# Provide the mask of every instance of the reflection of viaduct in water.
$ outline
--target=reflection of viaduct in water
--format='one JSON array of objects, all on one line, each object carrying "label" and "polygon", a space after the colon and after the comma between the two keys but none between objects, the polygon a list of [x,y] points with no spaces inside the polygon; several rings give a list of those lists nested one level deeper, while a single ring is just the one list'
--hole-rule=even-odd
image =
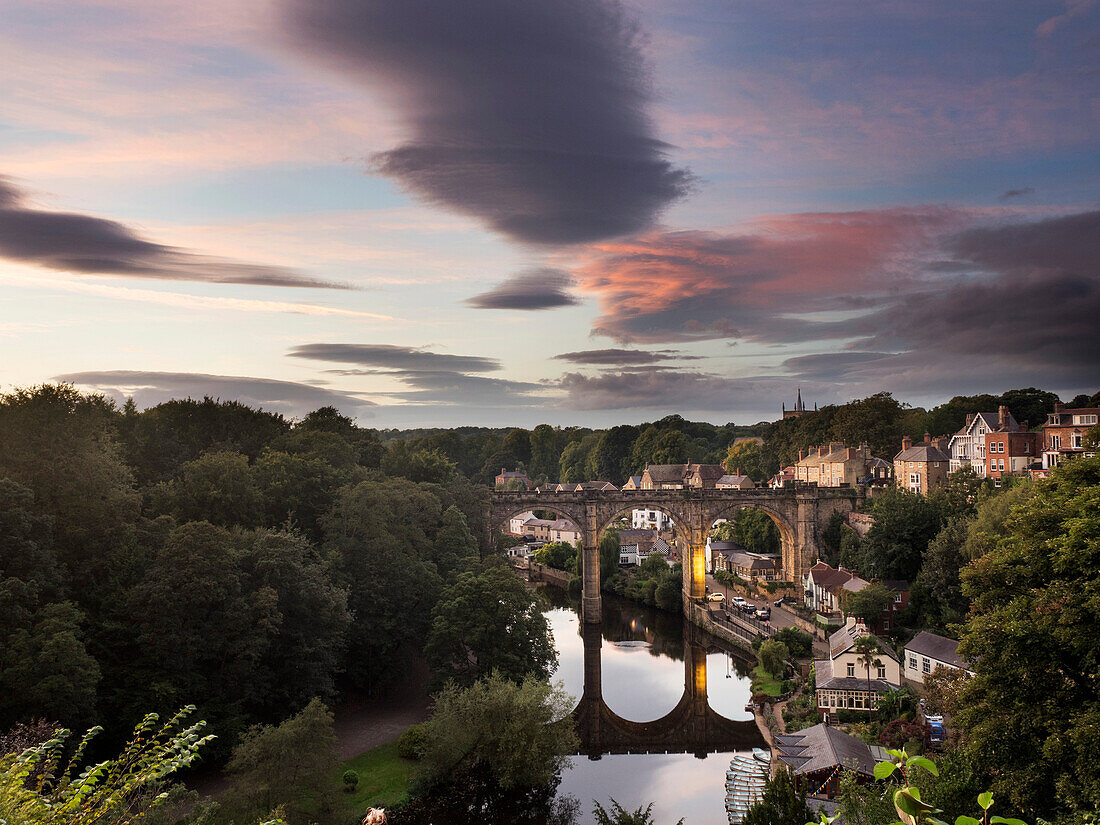
[{"label": "reflection of viaduct in water", "polygon": [[602,694],[601,630],[599,625],[581,622],[584,645],[584,682],[583,695],[573,715],[583,751],[594,759],[603,754],[652,753],[692,753],[701,757],[708,753],[744,750],[763,745],[763,740],[754,721],[736,721],[725,718],[710,708],[707,696],[707,636],[685,622],[684,633],[685,691],[677,705],[662,718],[648,722],[636,722],[624,719],[608,709]]}]

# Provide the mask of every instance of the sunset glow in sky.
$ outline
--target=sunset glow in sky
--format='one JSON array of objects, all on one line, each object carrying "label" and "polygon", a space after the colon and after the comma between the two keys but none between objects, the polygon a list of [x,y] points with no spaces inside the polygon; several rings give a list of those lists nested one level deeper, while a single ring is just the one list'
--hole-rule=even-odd
[{"label": "sunset glow in sky", "polygon": [[841,402],[882,390],[925,406],[963,394],[1036,386],[1068,396],[1100,388],[1100,4],[1091,0],[816,2],[769,0],[203,0],[0,0],[0,390],[60,379],[146,405],[181,396],[233,398],[296,416],[326,403],[377,427],[624,423],[666,415],[743,423],[775,418],[782,401]]}]

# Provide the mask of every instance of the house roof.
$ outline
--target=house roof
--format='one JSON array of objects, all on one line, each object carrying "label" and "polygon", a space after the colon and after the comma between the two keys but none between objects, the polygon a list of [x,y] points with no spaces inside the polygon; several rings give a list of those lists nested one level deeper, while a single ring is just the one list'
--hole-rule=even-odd
[{"label": "house roof", "polygon": [[819,724],[792,734],[777,735],[774,739],[781,760],[792,768],[791,772],[796,775],[813,773],[824,770],[831,770],[838,765],[850,768],[864,775],[873,776],[875,759],[870,747],[863,741],[824,724]]},{"label": "house roof", "polygon": [[889,644],[881,638],[865,632],[865,627],[849,618],[849,622],[829,636],[829,656],[831,660],[836,658],[854,647],[856,640],[865,636],[870,636],[876,640],[883,654],[898,662],[897,655]]},{"label": "house roof", "polygon": [[924,631],[922,631],[905,646],[906,650],[933,659],[950,664],[963,669],[964,664],[957,651],[959,642],[954,640]]},{"label": "house roof", "polygon": [[640,475],[631,475],[627,483],[635,487],[641,484],[642,476]]},{"label": "house roof", "polygon": [[747,481],[751,483],[751,480],[745,475],[733,475],[727,474],[720,477],[716,480],[716,486],[730,485],[733,486],[741,486]]},{"label": "house roof", "polygon": [[922,463],[940,461],[950,461],[949,457],[945,454],[936,446],[927,444],[913,446],[899,452],[895,457],[894,461],[917,462]]},{"label": "house roof", "polygon": [[682,482],[683,480],[687,465],[683,464],[654,464],[646,467],[645,474],[648,474],[652,482],[659,483]]},{"label": "house roof", "polygon": [[[815,676],[815,684],[817,689],[827,688],[837,690],[867,691],[868,685],[867,679],[860,676],[851,677],[834,675],[832,660],[816,660],[814,664]],[[870,690],[877,694],[884,694],[899,687],[883,679],[874,678],[870,680]],[[857,667],[857,674],[861,672]]]},{"label": "house roof", "polygon": [[578,490],[582,489],[605,490],[614,491],[618,489],[615,485],[607,481],[585,481],[576,486]]},{"label": "house roof", "polygon": [[725,468],[719,464],[688,464],[685,468],[685,475],[697,475],[702,481],[715,481],[725,475]]}]

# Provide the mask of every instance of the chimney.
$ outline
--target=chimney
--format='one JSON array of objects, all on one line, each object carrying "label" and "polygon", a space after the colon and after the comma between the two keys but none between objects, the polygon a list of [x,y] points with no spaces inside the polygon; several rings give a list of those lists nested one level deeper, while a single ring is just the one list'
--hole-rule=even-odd
[{"label": "chimney", "polygon": [[822,457],[826,456],[828,452],[828,447],[822,446],[818,448],[818,457]]},{"label": "chimney", "polygon": [[804,459],[804,450],[800,448],[798,455],[798,460],[801,461]]},{"label": "chimney", "polygon": [[966,416],[966,426],[969,427],[969,426],[972,422],[975,414],[971,413],[967,413]]},{"label": "chimney", "polygon": [[829,453],[840,449],[844,447],[843,442],[831,442],[829,445]]},{"label": "chimney", "polygon": [[912,439],[907,435],[902,438],[902,450],[908,450],[912,445]]},{"label": "chimney", "polygon": [[1054,411],[1056,414],[1061,413],[1064,409],[1064,405],[1059,401],[1054,402]]},{"label": "chimney", "polygon": [[854,448],[848,447],[846,451],[846,459],[849,460],[853,459]]},{"label": "chimney", "polygon": [[1007,429],[1008,423],[1008,408],[1004,405],[1000,405],[998,408],[998,426],[1003,431]]}]

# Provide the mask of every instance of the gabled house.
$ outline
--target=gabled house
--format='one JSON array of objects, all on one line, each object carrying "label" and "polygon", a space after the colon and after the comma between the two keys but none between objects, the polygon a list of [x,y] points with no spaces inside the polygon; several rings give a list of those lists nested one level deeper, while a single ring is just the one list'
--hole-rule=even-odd
[{"label": "gabled house", "polygon": [[523,527],[525,523],[529,520],[535,519],[534,512],[528,511],[514,516],[509,519],[509,533],[513,535],[520,536],[525,535]]},{"label": "gabled house", "polygon": [[656,530],[664,530],[673,528],[673,522],[670,516],[661,510],[645,508],[647,509],[634,509],[632,512],[632,520],[631,525],[633,529]]},{"label": "gabled house", "polygon": [[1043,426],[1043,444],[1042,467],[1047,470],[1057,466],[1066,459],[1081,455],[1092,455],[1092,451],[1086,451],[1085,444],[1086,432],[1100,422],[1100,407],[1082,408],[1066,408],[1060,403],[1056,403],[1053,412],[1048,415],[1048,420]]},{"label": "gabled house", "polygon": [[1027,430],[1014,419],[1006,405],[1000,405],[997,412],[981,412],[967,414],[964,426],[950,438],[948,446],[949,458],[949,472],[954,472],[965,467],[971,467],[978,476],[984,478],[988,475],[987,452],[987,436],[991,433],[1017,433]]},{"label": "gabled house", "polygon": [[687,464],[669,464],[655,465],[647,465],[641,476],[640,489],[647,490],[657,490],[684,489],[684,478]]},{"label": "gabled house", "polygon": [[621,530],[620,535],[620,565],[637,565],[643,563],[652,555],[657,555],[668,561],[671,556],[671,546],[654,531],[644,530]]},{"label": "gabled house", "polygon": [[796,476],[796,468],[792,465],[784,468],[770,479],[768,483],[769,488],[774,489],[781,489],[788,483],[794,483]]},{"label": "gabled house", "polygon": [[749,552],[736,542],[708,539],[708,545],[714,571],[722,570],[736,575],[745,580],[770,581],[777,579],[777,571],[775,559],[769,556]]},{"label": "gabled house", "polygon": [[632,475],[622,487],[621,490],[636,490],[641,489],[642,475]]},{"label": "gabled house", "polygon": [[875,782],[874,767],[877,762],[890,760],[883,747],[868,744],[827,724],[819,724],[794,733],[775,735],[774,742],[779,760],[787,766],[797,790],[813,796],[824,796],[831,800],[839,793],[840,776],[847,771],[853,772],[859,785]]},{"label": "gabled house", "polygon": [[894,458],[894,479],[897,486],[915,493],[926,495],[934,489],[945,487],[948,479],[950,460],[947,449],[947,438],[932,439],[929,434],[925,432],[925,440],[919,444],[913,444],[909,436],[903,437],[901,450]]},{"label": "gabled house", "polygon": [[842,592],[858,592],[870,583],[844,568],[836,569],[825,563],[819,561],[812,566],[804,578],[805,604],[809,609],[825,613],[839,611]]},{"label": "gabled house", "polygon": [[607,481],[587,481],[579,483],[576,487],[576,491],[590,490],[603,491],[617,491],[618,489],[615,485]]},{"label": "gabled house", "polygon": [[714,489],[718,480],[726,475],[724,467],[719,464],[688,464],[685,469],[684,480],[684,486],[688,488],[701,489]]},{"label": "gabled house", "polygon": [[[850,616],[841,628],[828,637],[828,658],[814,661],[817,705],[820,713],[830,713],[840,709],[870,711],[877,709],[879,696],[899,688],[901,683],[901,663],[888,642],[870,634],[866,626],[856,618]],[[866,637],[873,638],[879,647],[869,671],[857,649],[857,640]]]},{"label": "gabled house", "polygon": [[904,677],[923,685],[925,677],[931,674],[939,667],[965,670],[973,675],[958,654],[958,641],[924,631],[916,635],[905,647]]},{"label": "gabled house", "polygon": [[799,461],[794,466],[796,480],[831,487],[850,487],[860,483],[869,483],[876,473],[882,474],[881,466],[882,460],[872,456],[868,445],[864,443],[857,447],[849,447],[839,442],[832,442],[827,446],[811,447],[806,455],[800,450]]}]

